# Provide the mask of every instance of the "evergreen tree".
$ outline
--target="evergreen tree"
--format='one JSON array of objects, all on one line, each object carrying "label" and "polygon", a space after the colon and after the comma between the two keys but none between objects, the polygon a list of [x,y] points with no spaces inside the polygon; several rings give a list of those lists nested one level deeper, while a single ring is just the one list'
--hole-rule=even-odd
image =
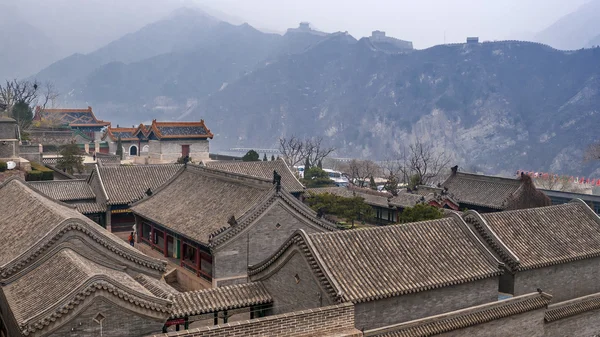
[{"label": "evergreen tree", "polygon": [[335,184],[329,177],[328,173],[317,167],[312,167],[309,169],[304,171],[304,177],[302,181],[305,186],[309,188],[313,188],[331,186],[335,186]]},{"label": "evergreen tree", "polygon": [[271,156],[271,161],[275,161],[276,160],[274,155]]},{"label": "evergreen tree", "polygon": [[323,169],[322,162],[323,161],[319,160],[317,166],[319,167],[317,168]]},{"label": "evergreen tree", "polygon": [[377,190],[377,186],[376,184],[373,176],[371,176],[370,179],[370,188],[373,190]]},{"label": "evergreen tree", "polygon": [[58,159],[56,167],[61,170],[68,172],[69,174],[73,174],[76,171],[80,173],[84,171],[84,167],[83,162],[84,159],[79,148],[76,143],[73,143],[63,146],[60,152],[61,157]]},{"label": "evergreen tree", "polygon": [[253,150],[249,150],[242,158],[242,161],[248,162],[251,161],[260,161],[260,157],[258,153],[257,152]]},{"label": "evergreen tree", "polygon": [[16,120],[18,125],[21,132],[23,132],[31,125],[33,118],[33,112],[30,106],[24,101],[17,102],[12,108],[12,118]]},{"label": "evergreen tree", "polygon": [[266,153],[264,153],[263,157],[263,161],[268,161],[268,159]]},{"label": "evergreen tree", "polygon": [[122,141],[120,135],[119,136],[117,142],[117,144],[116,155],[119,156],[120,160],[124,159],[123,158],[123,152]]},{"label": "evergreen tree", "polygon": [[310,160],[309,157],[306,157],[305,161],[304,170],[305,172],[311,168]]},{"label": "evergreen tree", "polygon": [[399,223],[406,223],[422,221],[439,219],[443,217],[443,213],[440,209],[430,205],[424,204],[418,204],[413,207],[408,207],[404,209],[399,218]]}]

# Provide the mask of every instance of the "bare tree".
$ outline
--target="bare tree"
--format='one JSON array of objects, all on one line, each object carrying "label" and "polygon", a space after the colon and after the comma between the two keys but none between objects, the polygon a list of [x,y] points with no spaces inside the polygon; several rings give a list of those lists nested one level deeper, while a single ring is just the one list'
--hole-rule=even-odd
[{"label": "bare tree", "polygon": [[304,152],[304,142],[300,139],[293,136],[290,138],[281,138],[280,141],[279,150],[283,156],[283,158],[290,167],[294,167],[305,159]]},{"label": "bare tree", "polygon": [[428,185],[434,182],[449,166],[451,159],[445,152],[436,152],[430,144],[425,144],[418,140],[401,153],[396,164],[397,175],[401,175],[401,180],[406,183],[412,183],[418,185]]},{"label": "bare tree", "polygon": [[304,161],[308,158],[310,165],[313,166],[324,159],[334,151],[334,148],[325,147],[322,145],[322,137],[303,140],[293,136],[289,138],[281,138],[280,141],[279,150],[283,156],[287,164],[292,167],[295,166]]},{"label": "bare tree", "polygon": [[570,180],[570,177],[566,176],[550,176],[546,178],[540,177],[534,179],[534,183],[538,189],[539,188],[549,190],[578,193],[585,193],[585,188]]},{"label": "bare tree", "polygon": [[364,187],[368,184],[367,180],[371,178],[377,176],[381,174],[381,168],[374,162],[370,160],[359,160],[353,159],[349,164],[347,168],[348,172],[349,180],[353,182],[356,180],[359,187]]},{"label": "bare tree", "polygon": [[324,138],[320,137],[315,138],[304,140],[305,157],[307,157],[311,165],[312,166],[317,165],[317,163],[321,161],[331,154],[335,149],[332,147],[325,147],[322,143]]},{"label": "bare tree", "polygon": [[5,106],[5,110],[11,115],[13,106],[22,101],[33,109],[37,106],[45,109],[49,103],[54,104],[59,95],[54,86],[50,81],[42,85],[36,80],[32,81],[12,79],[14,80],[6,80],[4,85],[0,84],[0,105]]}]

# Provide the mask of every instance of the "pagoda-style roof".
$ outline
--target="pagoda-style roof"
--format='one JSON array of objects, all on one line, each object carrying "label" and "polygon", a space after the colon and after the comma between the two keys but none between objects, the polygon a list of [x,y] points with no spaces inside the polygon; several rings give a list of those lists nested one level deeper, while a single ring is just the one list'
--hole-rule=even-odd
[{"label": "pagoda-style roof", "polygon": [[155,139],[159,140],[168,139],[212,139],[214,136],[206,126],[204,120],[197,122],[158,122],[155,119],[150,126],[140,125],[134,133],[134,136],[139,137],[140,133],[150,139]]},{"label": "pagoda-style roof", "polygon": [[[180,164],[163,164],[161,165],[126,165],[104,166],[96,166],[89,179],[94,184],[101,185],[97,190],[102,190],[105,195],[107,205],[125,205],[130,204],[143,198],[148,189],[154,190],[173,177],[184,166]],[[94,179],[95,176],[99,178]]]},{"label": "pagoda-style roof", "polygon": [[210,161],[205,164],[207,167],[229,172],[242,174],[264,179],[273,179],[273,172],[276,171],[281,175],[281,181],[282,185],[288,192],[293,193],[304,192],[304,187],[293,172],[292,172],[283,159],[279,159],[274,161],[255,161],[251,162],[235,161]]},{"label": "pagoda-style roof", "polygon": [[138,139],[135,135],[135,132],[139,129],[135,128],[122,128],[118,127],[114,128],[109,126],[102,137],[102,140],[106,140],[108,137],[111,141],[116,142],[120,136],[122,141],[138,141]]},{"label": "pagoda-style roof", "polygon": [[515,271],[520,271],[543,267],[600,256],[600,217],[582,201],[577,199],[569,203],[560,205],[528,209],[480,214],[474,211],[468,211],[464,216],[466,221],[474,226],[480,234],[511,269]]},{"label": "pagoda-style roof", "polygon": [[86,108],[88,109],[43,109],[40,107],[36,107],[34,118],[34,120],[40,121],[44,120],[53,121],[58,124],[65,125],[72,127],[98,127],[109,126],[111,123],[102,120],[98,120],[94,114],[91,107]]},{"label": "pagoda-style roof", "polygon": [[300,252],[312,267],[314,275],[334,301],[359,303],[418,292],[480,280],[500,275],[502,265],[457,214],[450,217],[437,220],[398,225],[321,233],[307,234],[302,230],[297,231],[272,257],[257,265],[249,267],[249,274],[252,280],[260,281],[267,278],[286,261],[287,257],[295,251]]},{"label": "pagoda-style roof", "polygon": [[532,311],[546,309],[553,296],[543,293],[533,293],[515,297],[455,311],[411,321],[366,331],[364,333],[364,337],[426,337],[440,334],[456,332],[459,336],[461,329],[467,328],[523,314],[526,314]]},{"label": "pagoda-style roof", "polygon": [[453,198],[463,205],[470,206],[468,205],[483,207],[495,210],[507,210],[546,206],[550,205],[550,200],[542,192],[537,190],[529,176],[523,176],[519,179],[489,176],[458,172],[456,167],[454,167],[451,174],[442,185]]}]

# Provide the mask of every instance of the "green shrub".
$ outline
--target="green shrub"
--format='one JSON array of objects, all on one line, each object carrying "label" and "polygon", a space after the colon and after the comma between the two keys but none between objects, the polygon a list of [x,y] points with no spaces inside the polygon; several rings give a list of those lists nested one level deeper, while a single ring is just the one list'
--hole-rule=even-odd
[{"label": "green shrub", "polygon": [[41,181],[42,179],[42,173],[41,171],[33,170],[26,173],[25,181]]},{"label": "green shrub", "polygon": [[32,171],[39,172],[40,174],[40,179],[38,180],[53,180],[54,178],[54,171],[48,168],[41,164],[35,162],[31,162],[31,165]]},{"label": "green shrub", "polygon": [[0,161],[0,172],[3,172],[7,170],[7,163],[2,161]]}]

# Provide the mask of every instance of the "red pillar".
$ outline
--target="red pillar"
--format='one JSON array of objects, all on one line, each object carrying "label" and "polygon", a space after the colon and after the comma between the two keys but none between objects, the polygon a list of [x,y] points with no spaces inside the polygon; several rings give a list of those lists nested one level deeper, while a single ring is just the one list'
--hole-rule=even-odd
[{"label": "red pillar", "polygon": [[154,226],[152,223],[151,228],[150,236],[150,240],[151,248],[154,244],[155,233],[154,230]]},{"label": "red pillar", "polygon": [[164,236],[163,234],[164,240],[164,256],[167,257],[168,257],[168,249],[167,234],[166,230],[163,230]]},{"label": "red pillar", "polygon": [[186,245],[184,241],[182,239],[180,255],[179,257],[180,259],[180,266],[184,267],[182,266],[185,264],[183,263],[184,259],[184,257],[186,249]]},{"label": "red pillar", "polygon": [[196,273],[198,277],[200,276],[201,264],[201,262],[199,250],[196,246],[196,257],[197,273]]}]

